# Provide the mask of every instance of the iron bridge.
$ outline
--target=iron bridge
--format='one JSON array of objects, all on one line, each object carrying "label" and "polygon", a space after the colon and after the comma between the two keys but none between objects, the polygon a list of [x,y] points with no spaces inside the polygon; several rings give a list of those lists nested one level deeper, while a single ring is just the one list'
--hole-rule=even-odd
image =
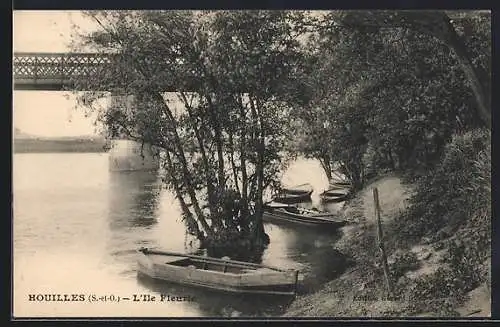
[{"label": "iron bridge", "polygon": [[13,82],[14,90],[61,90],[65,87],[70,86],[72,78],[83,75],[89,76],[95,74],[111,62],[111,55],[107,55],[92,53],[24,53],[14,53],[13,62]]}]

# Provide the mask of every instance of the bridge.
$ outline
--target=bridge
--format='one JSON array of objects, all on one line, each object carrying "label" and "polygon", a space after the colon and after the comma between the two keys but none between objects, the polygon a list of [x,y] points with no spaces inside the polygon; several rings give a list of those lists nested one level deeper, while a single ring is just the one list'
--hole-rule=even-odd
[{"label": "bridge", "polygon": [[112,59],[112,55],[107,55],[92,53],[14,53],[13,64],[13,84],[14,90],[44,90],[53,91],[62,90],[66,87],[71,87],[71,80],[75,77],[85,75],[87,76],[97,74],[100,70],[105,69]]},{"label": "bridge", "polygon": [[[66,86],[71,88],[71,82],[73,78],[84,75],[85,76],[98,75],[101,69],[106,69],[106,65],[111,64],[112,56],[92,53],[14,53],[13,64],[13,90],[56,91],[64,90]],[[113,171],[149,170],[158,168],[158,158],[155,150],[147,146],[143,147],[138,143],[128,140],[114,140],[109,157],[109,169]],[[128,108],[131,104],[124,96],[112,96],[111,100],[114,105],[124,105]]]}]

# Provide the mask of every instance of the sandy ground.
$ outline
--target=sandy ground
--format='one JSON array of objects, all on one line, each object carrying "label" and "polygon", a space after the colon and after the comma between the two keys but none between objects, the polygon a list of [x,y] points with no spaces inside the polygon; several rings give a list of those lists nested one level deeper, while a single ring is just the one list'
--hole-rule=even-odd
[{"label": "sandy ground", "polygon": [[491,289],[486,284],[482,284],[481,286],[473,290],[468,294],[469,298],[462,306],[456,309],[462,317],[491,317]]},{"label": "sandy ground", "polygon": [[373,189],[377,188],[378,190],[381,213],[381,217],[382,223],[387,223],[395,217],[407,207],[407,202],[411,195],[412,190],[408,186],[403,186],[400,179],[394,176],[389,176],[380,179],[372,183],[361,192],[360,196],[362,199],[362,205],[364,209],[364,218],[375,221],[376,219],[374,209],[374,204]]}]

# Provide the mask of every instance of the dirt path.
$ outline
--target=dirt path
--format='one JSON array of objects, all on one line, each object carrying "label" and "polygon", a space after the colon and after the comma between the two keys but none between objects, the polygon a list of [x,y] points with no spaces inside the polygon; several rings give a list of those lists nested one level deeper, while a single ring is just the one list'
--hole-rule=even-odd
[{"label": "dirt path", "polygon": [[482,284],[482,285],[475,289],[469,292],[469,300],[465,302],[462,306],[457,309],[457,311],[461,316],[466,317],[491,317],[491,292],[486,284]]},{"label": "dirt path", "polygon": [[411,191],[409,187],[402,184],[400,178],[393,176],[387,176],[375,181],[362,191],[360,196],[363,201],[364,218],[375,221],[374,201],[373,196],[373,190],[375,187],[378,189],[382,220],[384,222],[388,222],[398,216],[400,212],[404,210],[407,205],[407,201],[411,195]]}]

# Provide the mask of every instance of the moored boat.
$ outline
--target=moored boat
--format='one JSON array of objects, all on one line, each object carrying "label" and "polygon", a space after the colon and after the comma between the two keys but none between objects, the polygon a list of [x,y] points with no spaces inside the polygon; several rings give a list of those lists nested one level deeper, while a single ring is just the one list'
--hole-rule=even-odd
[{"label": "moored boat", "polygon": [[344,220],[340,219],[331,213],[323,212],[287,205],[276,205],[266,204],[263,216],[264,221],[273,222],[292,223],[311,226],[320,226],[332,228],[338,228],[343,226],[347,223]]},{"label": "moored boat", "polygon": [[329,189],[338,188],[346,188],[350,189],[352,186],[352,185],[349,181],[337,179],[334,179],[329,182]]},{"label": "moored boat", "polygon": [[341,179],[333,179],[332,178],[331,183],[345,185],[351,185],[351,183],[349,181]]},{"label": "moored boat", "polygon": [[282,190],[285,193],[292,194],[296,194],[298,195],[308,193],[313,191],[313,188],[311,184],[307,183],[298,185],[294,186],[288,187],[283,187]]},{"label": "moored boat", "polygon": [[142,248],[139,249],[138,272],[152,278],[182,284],[230,292],[285,295],[293,295],[296,291],[298,279],[298,270],[287,270],[246,262],[171,252]]},{"label": "moored boat", "polygon": [[345,188],[329,188],[331,189],[327,190],[320,194],[320,198],[322,202],[341,202],[347,200],[350,194],[350,190]]},{"label": "moored boat", "polygon": [[311,195],[313,192],[313,188],[311,184],[307,183],[303,184],[290,187],[283,187],[280,191],[272,200],[283,203],[294,203],[303,202],[311,200]]},{"label": "moored boat", "polygon": [[296,203],[310,201],[311,197],[312,191],[307,193],[301,194],[289,194],[283,193],[279,194],[273,198],[274,201],[284,203]]}]

